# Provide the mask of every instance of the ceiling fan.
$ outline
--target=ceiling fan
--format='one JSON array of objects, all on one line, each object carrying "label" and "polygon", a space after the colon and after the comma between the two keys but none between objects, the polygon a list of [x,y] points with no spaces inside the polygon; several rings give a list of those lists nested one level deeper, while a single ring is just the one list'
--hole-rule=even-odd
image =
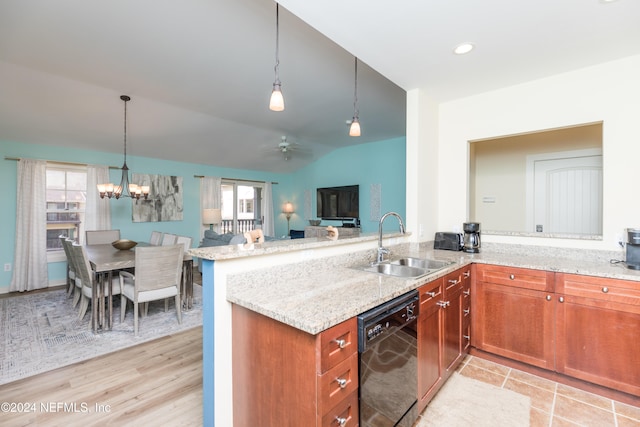
[{"label": "ceiling fan", "polygon": [[293,154],[305,156],[311,155],[311,151],[297,143],[288,141],[286,136],[282,136],[281,141],[276,148],[282,155],[285,161],[291,160]]}]

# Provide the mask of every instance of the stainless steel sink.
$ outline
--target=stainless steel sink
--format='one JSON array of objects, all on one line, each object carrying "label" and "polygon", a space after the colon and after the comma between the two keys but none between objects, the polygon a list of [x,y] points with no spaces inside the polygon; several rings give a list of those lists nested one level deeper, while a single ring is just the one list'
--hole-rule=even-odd
[{"label": "stainless steel sink", "polygon": [[452,264],[452,261],[444,261],[438,260],[417,258],[411,257],[406,257],[395,260],[389,262],[394,265],[399,265],[419,268],[423,269],[434,270],[440,269]]},{"label": "stainless steel sink", "polygon": [[382,274],[400,277],[416,277],[421,276],[427,273],[425,269],[413,267],[404,265],[394,264],[384,262],[384,263],[375,264],[371,266],[365,268],[365,271],[369,271]]},{"label": "stainless steel sink", "polygon": [[362,268],[366,271],[392,276],[410,278],[418,277],[432,273],[438,270],[453,264],[453,261],[446,261],[408,257],[404,257],[396,260],[382,262]]}]

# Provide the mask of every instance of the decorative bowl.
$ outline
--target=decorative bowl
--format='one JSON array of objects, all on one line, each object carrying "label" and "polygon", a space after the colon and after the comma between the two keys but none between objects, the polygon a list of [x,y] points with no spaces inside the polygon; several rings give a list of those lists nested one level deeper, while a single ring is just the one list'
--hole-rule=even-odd
[{"label": "decorative bowl", "polygon": [[321,222],[321,220],[319,219],[315,219],[313,220],[309,220],[309,224],[312,226],[319,226]]},{"label": "decorative bowl", "polygon": [[113,242],[112,241],[112,246],[117,249],[122,250],[128,250],[136,246],[137,242],[125,239],[120,239]]}]

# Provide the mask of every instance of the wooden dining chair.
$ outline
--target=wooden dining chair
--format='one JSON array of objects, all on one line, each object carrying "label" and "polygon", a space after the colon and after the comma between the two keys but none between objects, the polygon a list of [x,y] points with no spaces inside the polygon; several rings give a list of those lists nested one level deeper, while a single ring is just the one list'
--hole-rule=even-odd
[{"label": "wooden dining chair", "polygon": [[127,300],[133,301],[134,309],[134,334],[138,335],[139,305],[158,300],[174,297],[178,323],[181,323],[180,284],[183,260],[184,246],[180,245],[137,247],[135,251],[135,275],[128,272],[120,271],[121,315],[121,323],[125,319]]},{"label": "wooden dining chair", "polygon": [[[71,246],[71,252],[76,268],[76,281],[80,282],[81,296],[81,301],[79,311],[79,319],[83,320],[93,295],[93,286],[96,276],[92,269],[84,247],[73,242]],[[114,274],[110,286],[106,286],[105,297],[112,295],[116,295],[120,293],[120,282],[118,276]]]},{"label": "wooden dining chair", "polygon": [[87,230],[85,233],[85,244],[89,245],[104,244],[109,244],[115,241],[120,239],[120,232],[119,228],[114,230]]},{"label": "wooden dining chair", "polygon": [[[67,242],[68,237],[60,234],[59,238],[67,260],[67,272],[66,276],[67,284],[67,295],[70,296],[74,293],[75,285],[75,279],[76,275],[75,272],[75,267],[72,260],[70,250],[70,245],[72,244],[72,240]],[[76,306],[77,301],[72,305]]]},{"label": "wooden dining chair", "polygon": [[154,246],[159,245],[160,245],[162,241],[163,233],[158,231],[152,231],[149,243]]},{"label": "wooden dining chair", "polygon": [[174,234],[167,233],[163,233],[161,245],[163,246],[172,245],[176,245],[178,236]]}]

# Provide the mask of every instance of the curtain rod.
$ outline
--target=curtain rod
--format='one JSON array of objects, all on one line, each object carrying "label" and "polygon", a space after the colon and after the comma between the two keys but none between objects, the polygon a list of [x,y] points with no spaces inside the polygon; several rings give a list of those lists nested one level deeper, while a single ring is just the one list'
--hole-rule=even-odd
[{"label": "curtain rod", "polygon": [[[226,178],[222,177],[221,180],[233,181],[248,182],[262,183],[266,183],[268,181],[254,180],[243,179],[231,178]],[[203,178],[206,176],[200,175],[194,175],[194,178]],[[270,183],[275,185],[280,184],[277,182],[272,182]]]},{"label": "curtain rod", "polygon": [[[45,160],[47,162],[52,163],[56,163],[64,165],[79,166],[86,166],[89,164],[85,163],[71,162],[65,161]],[[7,157],[5,156],[4,160],[15,161],[19,161],[23,158],[10,157]],[[108,166],[110,170],[111,169],[121,169],[120,167],[112,166]]]}]

